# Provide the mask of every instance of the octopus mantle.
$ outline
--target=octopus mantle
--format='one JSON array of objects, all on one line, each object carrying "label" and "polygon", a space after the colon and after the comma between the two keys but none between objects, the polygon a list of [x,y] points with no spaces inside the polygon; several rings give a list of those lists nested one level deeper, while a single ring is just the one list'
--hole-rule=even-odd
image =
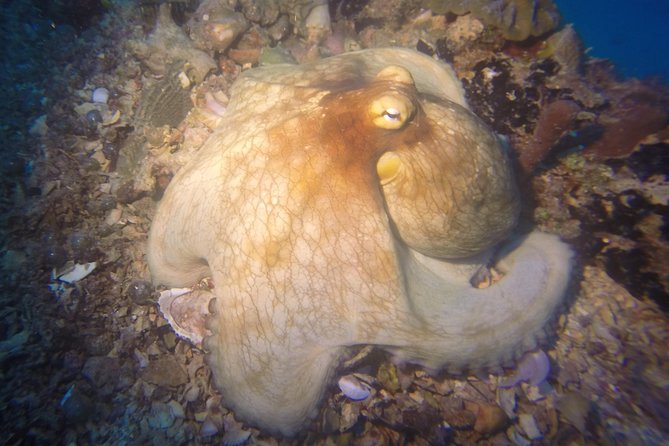
[{"label": "octopus mantle", "polygon": [[[570,273],[571,251],[554,236],[536,232],[509,238],[518,217],[518,195],[507,156],[498,139],[467,107],[460,84],[449,67],[416,52],[403,49],[376,49],[350,53],[302,66],[275,65],[246,72],[235,83],[223,122],[192,160],[175,175],[160,204],[149,236],[148,261],[155,283],[175,287],[192,286],[205,277],[213,277],[214,287],[204,344],[213,377],[226,402],[241,418],[268,431],[294,435],[317,413],[319,400],[349,346],[377,345],[403,360],[453,372],[507,364],[545,338],[545,328],[561,307]],[[503,276],[483,289],[472,286],[492,265]],[[181,303],[202,309],[210,298],[190,300],[186,294]]]}]

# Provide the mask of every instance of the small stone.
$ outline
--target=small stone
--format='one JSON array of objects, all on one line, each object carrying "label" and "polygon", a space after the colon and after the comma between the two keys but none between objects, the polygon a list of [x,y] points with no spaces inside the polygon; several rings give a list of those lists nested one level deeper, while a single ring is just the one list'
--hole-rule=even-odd
[{"label": "small stone", "polygon": [[110,210],[105,220],[105,222],[108,226],[112,226],[119,222],[121,218],[123,213],[122,209],[118,208],[117,208]]},{"label": "small stone", "polygon": [[143,280],[133,280],[130,284],[128,288],[127,292],[129,296],[133,302],[139,305],[145,305],[149,304],[153,302],[153,293],[154,287],[150,282]]}]

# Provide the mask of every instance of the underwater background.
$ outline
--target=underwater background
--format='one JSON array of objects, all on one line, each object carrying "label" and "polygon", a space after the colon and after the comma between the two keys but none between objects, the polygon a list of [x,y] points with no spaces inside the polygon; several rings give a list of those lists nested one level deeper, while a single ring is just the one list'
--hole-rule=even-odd
[{"label": "underwater background", "polygon": [[582,37],[586,46],[593,48],[588,54],[593,57],[607,58],[614,61],[622,76],[642,78],[652,76],[660,76],[665,82],[669,81],[669,59],[666,55],[669,47],[669,32],[665,23],[669,17],[669,3],[657,0],[643,0],[635,2],[598,0],[585,3],[574,0],[560,0],[557,4],[565,22],[574,23],[576,29]]},{"label": "underwater background", "polygon": [[[3,91],[0,106],[0,282],[0,444],[156,444],[447,444],[586,445],[669,444],[669,113],[668,2],[644,0],[636,2],[518,1],[330,0],[328,28],[311,37],[304,20],[319,1],[307,0],[2,0],[0,18],[3,40],[0,69]],[[295,439],[273,436],[235,418],[213,384],[203,351],[176,336],[156,306],[158,291],[151,282],[145,256],[147,235],[157,203],[173,175],[225,115],[230,87],[244,70],[276,62],[304,63],[355,49],[386,46],[408,47],[452,65],[474,113],[510,143],[524,200],[520,226],[557,234],[576,251],[577,265],[568,305],[555,323],[553,336],[519,368],[454,376],[396,363],[382,351],[364,351],[345,376],[358,375],[374,390],[364,401],[353,401],[333,382],[326,392],[317,417]],[[217,41],[196,24],[204,22],[203,3],[219,18],[223,37]],[[508,386],[503,385],[518,369],[529,375]],[[194,77],[181,78],[184,58]]]}]

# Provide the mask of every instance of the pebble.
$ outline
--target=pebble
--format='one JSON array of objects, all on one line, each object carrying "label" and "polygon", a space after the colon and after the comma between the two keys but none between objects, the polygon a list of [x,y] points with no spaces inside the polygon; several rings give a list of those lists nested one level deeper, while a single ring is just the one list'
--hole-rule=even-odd
[{"label": "pebble", "polygon": [[92,126],[96,126],[98,124],[102,123],[103,119],[102,115],[100,111],[96,109],[93,109],[85,113],[85,118],[88,124]]},{"label": "pebble", "polygon": [[110,211],[109,212],[105,220],[105,222],[108,226],[112,226],[119,222],[121,219],[123,212],[124,211],[120,208],[115,208]]},{"label": "pebble", "polygon": [[153,293],[154,289],[153,285],[149,282],[144,280],[133,280],[130,284],[128,288],[127,292],[129,296],[135,304],[141,305],[145,305],[149,304],[153,302]]}]

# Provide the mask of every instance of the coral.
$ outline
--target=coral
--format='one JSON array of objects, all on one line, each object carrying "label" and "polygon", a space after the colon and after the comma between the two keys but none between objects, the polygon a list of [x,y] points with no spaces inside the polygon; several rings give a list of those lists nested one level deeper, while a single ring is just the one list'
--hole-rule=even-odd
[{"label": "coral", "polygon": [[560,17],[556,7],[551,0],[425,0],[422,4],[436,13],[452,13],[458,15],[470,13],[482,22],[499,30],[505,39],[517,41],[521,41],[533,36],[539,36],[556,28],[560,21]]}]

